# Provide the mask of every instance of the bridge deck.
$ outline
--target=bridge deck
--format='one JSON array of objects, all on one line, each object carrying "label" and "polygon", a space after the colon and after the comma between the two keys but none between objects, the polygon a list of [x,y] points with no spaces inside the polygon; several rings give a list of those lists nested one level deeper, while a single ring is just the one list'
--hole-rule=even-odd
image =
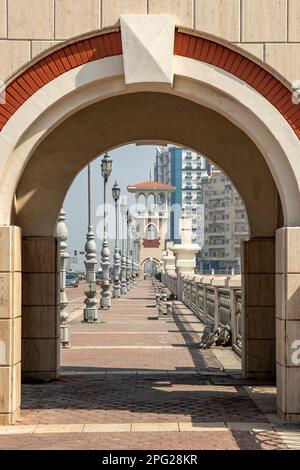
[{"label": "bridge deck", "polygon": [[239,361],[230,349],[199,350],[198,345],[203,325],[184,305],[177,301],[176,315],[159,320],[155,306],[153,289],[150,281],[141,281],[129,294],[114,302],[111,310],[100,312],[99,324],[81,324],[81,309],[83,288],[68,290],[71,316],[71,347],[61,352],[61,380],[46,384],[23,385],[22,418],[16,427],[0,428],[0,448],[57,448],[58,442],[61,448],[136,449],[140,448],[167,449],[263,449],[286,448],[285,444],[269,420],[275,413],[275,387],[246,383],[240,376]]}]

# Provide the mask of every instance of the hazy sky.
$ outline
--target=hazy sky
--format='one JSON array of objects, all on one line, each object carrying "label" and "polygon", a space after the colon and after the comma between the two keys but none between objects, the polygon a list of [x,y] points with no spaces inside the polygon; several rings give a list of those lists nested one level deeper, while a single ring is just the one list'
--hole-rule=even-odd
[{"label": "hazy sky", "polygon": [[[121,188],[121,195],[126,195],[128,198],[128,202],[133,202],[134,196],[128,193],[126,188],[130,184],[138,183],[149,179],[151,169],[153,178],[153,167],[155,162],[156,146],[145,146],[127,145],[114,150],[109,153],[113,160],[113,169],[107,185],[108,201],[113,203],[111,188],[116,180]],[[68,245],[68,249],[70,256],[74,256],[74,250],[83,251],[86,239],[87,223],[87,167],[79,173],[69,190],[65,200],[64,207],[66,214],[66,221],[69,233]],[[92,164],[92,208],[94,231],[97,232],[97,226],[102,238],[102,232],[99,223],[101,216],[102,210],[97,208],[103,201],[103,180],[100,167],[101,159],[99,156]],[[83,264],[84,256],[79,256],[79,266],[73,266],[74,269],[83,269]],[[101,251],[101,240],[97,239],[98,251]]]}]

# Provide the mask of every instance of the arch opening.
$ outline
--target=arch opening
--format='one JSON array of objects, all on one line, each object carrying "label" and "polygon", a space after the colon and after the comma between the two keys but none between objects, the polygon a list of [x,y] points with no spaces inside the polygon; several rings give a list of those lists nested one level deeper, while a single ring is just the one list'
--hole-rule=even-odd
[{"label": "arch opening", "polygon": [[[24,170],[18,185],[14,207],[14,222],[21,226],[25,235],[52,235],[58,212],[68,188],[76,175],[87,163],[106,151],[131,142],[142,142],[171,143],[192,149],[205,156],[219,167],[227,174],[241,195],[246,205],[252,237],[273,236],[275,231],[283,222],[282,210],[276,185],[261,153],[251,140],[239,129],[217,113],[187,100],[168,94],[138,92],[108,99],[90,106],[76,113],[57,126],[42,142],[35,150]],[[160,120],[156,115],[156,106],[161,106]],[[172,119],[168,116],[172,110]],[[141,122],[146,123],[142,129]]]},{"label": "arch opening", "polygon": [[[233,80],[229,73],[216,69],[210,63],[196,63],[185,56],[174,59],[175,73],[173,90],[147,83],[135,89],[125,86],[121,56],[110,57],[98,70],[99,60],[82,66],[80,71],[71,70],[60,77],[61,90],[55,89],[56,81],[49,83],[16,111],[12,119],[4,125],[0,143],[3,149],[0,216],[2,225],[16,225],[21,227],[25,238],[51,238],[59,209],[67,190],[75,176],[87,163],[106,151],[131,142],[173,143],[199,152],[220,167],[231,180],[241,195],[246,205],[252,240],[246,245],[243,270],[247,315],[255,308],[263,309],[265,300],[256,295],[257,306],[249,300],[258,287],[263,291],[271,292],[268,307],[275,307],[275,260],[274,239],[276,231],[283,226],[300,227],[299,166],[297,162],[299,147],[297,134],[280,112],[240,78]],[[250,374],[268,376],[274,374],[274,319],[271,312],[267,338],[261,338],[257,332],[247,333],[244,363],[245,370]],[[255,363],[251,363],[257,344],[262,346],[262,353]],[[251,251],[256,253],[257,264],[252,266],[248,256]],[[268,255],[261,258],[262,247],[266,247]],[[28,277],[33,272],[25,272],[24,278]],[[35,115],[29,117],[33,107]]]}]

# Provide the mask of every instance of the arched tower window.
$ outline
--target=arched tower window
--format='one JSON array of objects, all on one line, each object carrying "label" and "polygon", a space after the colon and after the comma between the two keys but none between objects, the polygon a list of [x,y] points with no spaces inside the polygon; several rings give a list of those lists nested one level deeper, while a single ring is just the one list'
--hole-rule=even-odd
[{"label": "arched tower window", "polygon": [[151,193],[151,194],[148,195],[147,200],[147,207],[148,211],[154,211],[155,209],[155,203],[156,203],[155,199],[155,195]]},{"label": "arched tower window", "polygon": [[166,204],[166,198],[165,194],[161,193],[158,196],[158,202],[160,209],[164,209]]},{"label": "arched tower window", "polygon": [[146,239],[149,240],[156,240],[158,238],[157,235],[157,231],[156,227],[152,224],[149,224],[146,230]]},{"label": "arched tower window", "polygon": [[146,206],[146,197],[144,193],[139,193],[141,194],[138,194],[136,201],[137,205],[142,208],[142,206],[145,210]]}]

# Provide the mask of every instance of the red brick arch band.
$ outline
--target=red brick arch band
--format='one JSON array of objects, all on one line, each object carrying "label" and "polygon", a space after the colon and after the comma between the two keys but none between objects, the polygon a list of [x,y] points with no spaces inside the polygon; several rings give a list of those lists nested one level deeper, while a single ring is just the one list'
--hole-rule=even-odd
[{"label": "red brick arch band", "polygon": [[[117,31],[104,33],[94,37],[80,40],[53,52],[33,65],[23,72],[8,85],[6,89],[5,102],[0,105],[0,131],[10,118],[24,102],[38,90],[48,83],[64,73],[83,64],[99,59],[122,54],[121,33]],[[270,102],[275,106],[288,122],[300,140],[300,105],[294,104],[291,98],[291,91],[269,72],[244,56],[222,45],[207,39],[177,31],[175,37],[174,54],[202,61],[220,68],[234,75],[254,88]]]}]

